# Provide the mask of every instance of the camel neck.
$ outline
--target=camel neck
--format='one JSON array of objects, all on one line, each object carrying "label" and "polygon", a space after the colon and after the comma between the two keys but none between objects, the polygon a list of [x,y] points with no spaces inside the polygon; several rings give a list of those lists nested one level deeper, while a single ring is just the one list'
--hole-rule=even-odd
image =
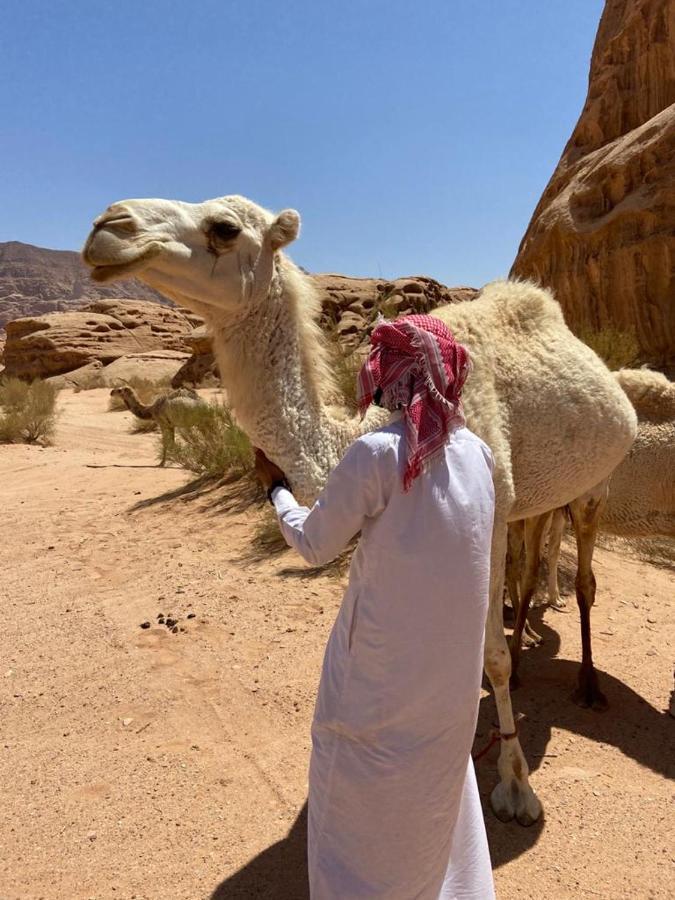
[{"label": "camel neck", "polygon": [[152,418],[150,408],[143,405],[138,399],[133,391],[129,390],[125,395],[126,404],[132,413],[139,418],[144,419],[148,419]]},{"label": "camel neck", "polygon": [[[215,350],[228,401],[238,421],[254,443],[283,468],[301,495],[314,495],[357,431],[354,424],[335,417],[325,402],[324,348],[312,322],[304,323],[297,317],[302,314],[303,297],[289,290],[285,280],[277,270],[273,276],[268,297],[244,318],[231,322],[212,322]],[[292,272],[291,281],[299,281],[299,276]]]}]

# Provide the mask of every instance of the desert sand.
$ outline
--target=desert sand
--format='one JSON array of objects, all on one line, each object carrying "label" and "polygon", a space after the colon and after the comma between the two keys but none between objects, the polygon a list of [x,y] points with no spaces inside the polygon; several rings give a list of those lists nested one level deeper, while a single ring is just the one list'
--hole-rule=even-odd
[{"label": "desert sand", "polygon": [[[58,430],[53,447],[0,446],[2,560],[0,650],[0,777],[2,784],[0,899],[13,900],[260,898],[307,899],[304,828],[310,720],[324,646],[344,585],[336,576],[312,573],[292,552],[272,555],[256,551],[250,540],[264,509],[240,501],[230,485],[198,484],[183,469],[155,467],[155,436],[129,434],[129,413],[107,413],[107,391],[62,392]],[[673,895],[675,819],[671,780],[675,771],[675,721],[665,712],[671,690],[675,617],[673,573],[616,548],[597,550],[598,601],[593,613],[595,660],[611,707],[605,714],[579,709],[569,701],[580,652],[576,604],[570,595],[570,613],[536,609],[532,622],[546,642],[524,654],[514,706],[526,714],[521,726],[523,745],[546,816],[530,829],[495,821],[487,800],[496,779],[496,747],[477,765],[499,898],[665,898]],[[475,748],[485,745],[495,716],[492,698],[484,691]],[[177,620],[177,633],[156,622],[160,612]]]}]

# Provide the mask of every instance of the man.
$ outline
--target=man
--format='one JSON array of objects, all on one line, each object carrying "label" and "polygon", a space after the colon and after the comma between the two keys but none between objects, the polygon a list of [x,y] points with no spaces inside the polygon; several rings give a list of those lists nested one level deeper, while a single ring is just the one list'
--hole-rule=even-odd
[{"label": "man", "polygon": [[334,558],[360,530],[361,536],[351,564],[349,584],[326,648],[313,725],[309,786],[308,859],[312,900],[449,900],[453,898],[493,899],[494,893],[486,835],[470,752],[476,725],[482,667],[483,636],[488,603],[490,546],[494,511],[491,451],[464,424],[460,394],[470,367],[468,354],[439,319],[415,315],[378,324],[372,333],[370,354],[359,375],[358,396],[362,414],[373,401],[393,413],[389,424],[354,441],[311,510],[298,505],[281,471],[258,452],[257,471],[276,509],[284,539],[312,564],[322,564]]}]

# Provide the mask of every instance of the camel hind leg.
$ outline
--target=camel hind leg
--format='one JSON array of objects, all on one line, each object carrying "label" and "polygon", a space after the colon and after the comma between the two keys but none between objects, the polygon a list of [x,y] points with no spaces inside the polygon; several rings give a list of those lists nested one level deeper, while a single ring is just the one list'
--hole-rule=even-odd
[{"label": "camel hind leg", "polygon": [[606,479],[593,489],[570,503],[569,507],[577,543],[578,564],[575,585],[581,623],[582,657],[577,686],[573,694],[573,701],[583,707],[588,707],[598,710],[605,710],[608,705],[607,699],[599,688],[592,657],[590,612],[595,600],[596,583],[592,568],[592,561],[599,521],[605,506],[607,498],[608,483]]},{"label": "camel hind leg", "polygon": [[565,609],[566,601],[559,596],[558,570],[561,548],[561,543],[565,525],[565,507],[554,510],[549,535],[547,552],[548,574],[548,589],[549,605],[556,609]]},{"label": "camel hind leg", "polygon": [[[521,583],[521,588],[518,609],[510,646],[511,654],[511,688],[518,687],[519,681],[517,673],[523,639],[523,632],[526,626],[529,609],[536,587],[540,564],[540,552],[542,535],[550,515],[546,513],[526,520],[524,530],[525,558],[525,565]],[[535,633],[530,629],[530,637]]]},{"label": "camel hind leg", "polygon": [[485,638],[484,667],[494,693],[501,737],[498,767],[500,780],[492,792],[490,802],[495,815],[502,821],[509,821],[514,818],[522,825],[527,826],[532,824],[541,816],[542,806],[528,781],[529,769],[518,738],[511,701],[509,686],[511,667],[511,658],[504,632],[503,617],[503,591],[507,542],[507,524],[496,522],[493,532],[491,559],[490,596]]}]

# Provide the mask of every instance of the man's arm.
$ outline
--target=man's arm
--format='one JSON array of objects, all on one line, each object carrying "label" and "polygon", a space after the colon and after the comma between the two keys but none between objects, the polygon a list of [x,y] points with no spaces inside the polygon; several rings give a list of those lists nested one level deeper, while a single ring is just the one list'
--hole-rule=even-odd
[{"label": "man's arm", "polygon": [[279,486],[273,491],[272,497],[284,539],[308,562],[314,565],[322,565],[334,559],[347,545],[352,537],[360,531],[365,520],[380,513],[388,501],[396,473],[396,460],[393,450],[373,446],[362,437],[352,444],[341,461],[331,473],[326,486],[311,510],[299,505],[289,490]]}]

